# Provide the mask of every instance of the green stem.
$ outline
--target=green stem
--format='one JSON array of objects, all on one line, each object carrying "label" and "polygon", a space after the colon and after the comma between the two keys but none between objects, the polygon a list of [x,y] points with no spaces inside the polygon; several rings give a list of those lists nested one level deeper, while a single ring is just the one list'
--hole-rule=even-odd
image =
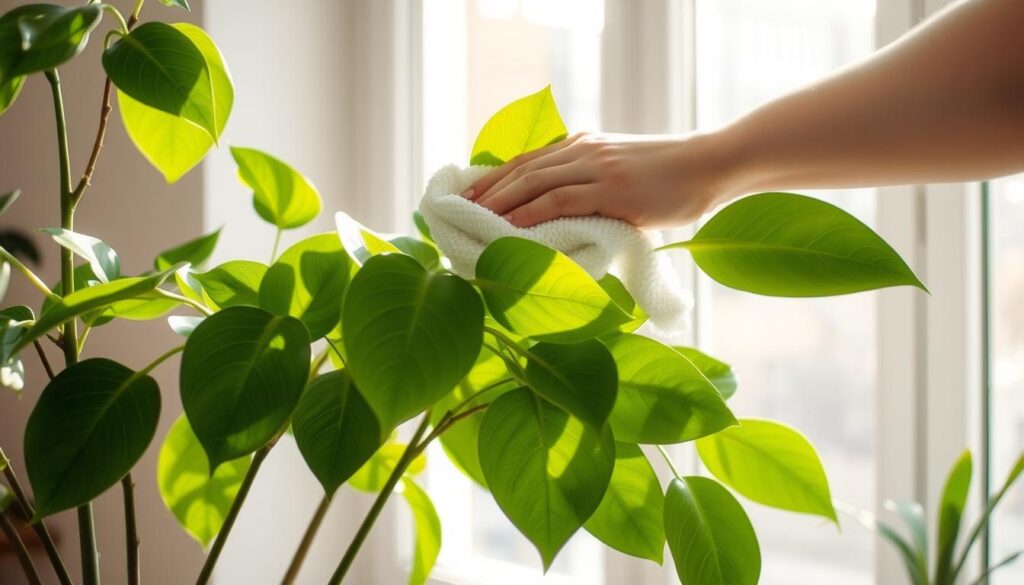
[{"label": "green stem", "polygon": [[279,226],[276,231],[275,237],[269,264],[273,264],[273,263],[277,257],[277,254],[283,230]]},{"label": "green stem", "polygon": [[401,477],[417,455],[417,445],[429,427],[430,415],[429,411],[424,414],[420,424],[381,491],[368,512],[330,580],[328,585],[339,585],[345,577],[383,508]]},{"label": "green stem", "polygon": [[158,288],[154,289],[154,291],[157,295],[189,305],[206,316],[211,316],[213,312],[201,303],[183,295],[179,295],[173,292]]},{"label": "green stem", "polygon": [[[144,3],[144,0],[137,0],[134,8],[131,14],[130,21],[138,21],[140,13]],[[129,29],[131,26],[129,24]]]},{"label": "green stem", "polygon": [[146,375],[165,361],[174,355],[183,351],[186,345],[182,344],[166,352],[155,359],[149,364],[137,373],[137,375]]},{"label": "green stem", "polygon": [[311,381],[317,377],[324,363],[328,360],[331,349],[330,347],[326,347],[323,351],[316,355],[311,362],[309,377],[307,381]]},{"label": "green stem", "polygon": [[[71,585],[72,581],[68,571],[43,520],[39,520],[31,525],[44,547],[61,585]],[[2,449],[0,449],[0,467],[4,468],[3,473],[26,518],[34,517],[34,510],[21,487],[13,468]]]},{"label": "green stem", "polygon": [[15,526],[13,525],[5,512],[0,512],[0,527],[11,545],[28,580],[31,585],[41,585],[42,582],[25,545],[21,538]]},{"label": "green stem", "polygon": [[661,445],[656,445],[657,448],[666,462],[671,471],[676,478],[682,479],[682,476],[677,468],[674,463],[671,457],[665,448]]},{"label": "green stem", "polygon": [[282,580],[282,585],[290,585],[294,584],[306,558],[309,550],[324,519],[331,503],[332,499],[330,495],[325,495],[316,510],[308,526],[288,568],[286,573]]},{"label": "green stem", "polygon": [[[60,193],[61,227],[66,230],[73,231],[75,203],[71,185],[71,174],[67,130],[60,81],[56,70],[47,70],[45,75],[51,86],[57,130],[60,179]],[[91,502],[78,507],[79,534],[84,585],[96,585],[100,584],[99,555],[96,545],[93,515]],[[76,319],[69,319],[63,327],[62,346],[67,367],[78,362],[77,324]],[[74,292],[73,261],[72,251],[62,246],[60,251],[62,286],[61,296],[66,297]]]},{"label": "green stem", "polygon": [[450,410],[451,414],[458,414],[460,410],[489,391],[496,389],[505,384],[518,382],[516,379],[510,378],[506,378],[486,386],[477,392],[469,396]]},{"label": "green stem", "polygon": [[125,20],[118,9],[112,5],[105,3],[101,5],[101,9],[111,14],[117,19],[121,33],[127,35],[129,31],[127,22]]},{"label": "green stem", "polygon": [[198,585],[204,585],[209,583],[212,573],[244,502],[251,488],[257,473],[273,446],[273,442],[261,448],[255,452],[252,461],[235,498],[198,577],[196,583]]},{"label": "green stem", "polygon": [[330,338],[324,337],[325,340],[333,351],[337,356],[344,366],[345,365],[347,368],[347,362],[344,355]]},{"label": "green stem", "polygon": [[134,485],[131,473],[129,473],[121,481],[123,493],[125,515],[127,566],[128,585],[139,585],[141,581],[141,573],[139,555],[140,540],[138,535],[135,510]]},{"label": "green stem", "polygon": [[60,300],[59,296],[52,292],[50,288],[36,275],[13,255],[6,250],[0,247],[0,259],[2,259],[24,275],[26,279],[49,299],[55,301]]}]

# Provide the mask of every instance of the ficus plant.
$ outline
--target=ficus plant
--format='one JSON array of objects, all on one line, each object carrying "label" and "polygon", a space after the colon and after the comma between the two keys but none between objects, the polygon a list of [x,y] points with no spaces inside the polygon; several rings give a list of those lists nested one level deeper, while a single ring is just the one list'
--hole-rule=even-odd
[{"label": "ficus plant", "polygon": [[[4,477],[3,508],[20,507],[41,540],[59,583],[73,583],[47,530],[48,516],[75,508],[83,554],[81,583],[100,583],[98,544],[93,531],[92,500],[119,483],[124,494],[128,582],[141,582],[132,467],[159,440],[158,487],[170,513],[208,552],[196,583],[207,583],[264,461],[282,436],[289,432],[325,493],[282,581],[294,583],[332,499],[342,486],[377,494],[329,582],[342,583],[390,496],[398,490],[412,510],[416,542],[408,581],[425,583],[441,548],[443,522],[419,480],[427,447],[437,440],[456,467],[489,492],[513,525],[535,546],[545,571],[572,535],[584,529],[615,550],[661,564],[666,543],[682,584],[746,585],[758,582],[761,566],[759,540],[736,494],[753,502],[837,521],[829,486],[815,448],[799,432],[779,422],[737,417],[727,403],[737,382],[729,365],[692,347],[670,346],[640,330],[647,317],[612,274],[597,281],[561,252],[522,238],[499,238],[483,251],[471,281],[452,272],[420,216],[417,236],[384,236],[343,217],[340,230],[303,239],[277,254],[282,232],[305,225],[321,213],[321,197],[312,182],[285,162],[257,148],[230,146],[241,180],[268,229],[269,261],[233,260],[206,269],[220,232],[203,235],[159,254],[146,274],[123,274],[119,254],[98,237],[74,231],[74,218],[99,159],[115,90],[122,124],[142,154],[171,183],[222,144],[234,99],[230,72],[212,39],[196,25],[141,21],[143,1],[137,0],[127,19],[111,4],[21,6],[0,17],[0,110],[7,110],[29,78],[44,77],[52,90],[61,181],[59,227],[43,228],[60,248],[61,279],[51,287],[5,249],[1,277],[15,272],[39,289],[40,305],[6,307],[0,314],[0,363],[4,381],[33,405],[25,430],[23,457],[31,493],[0,454]],[[722,209],[688,240],[665,247],[687,249],[703,272],[724,285],[758,294],[798,297],[836,295],[900,285],[924,287],[889,245],[862,223],[831,204],[796,194],[770,193],[749,196]],[[102,63],[107,79],[95,145],[78,181],[73,181],[58,68],[79,53],[106,17]],[[549,88],[509,104],[486,123],[473,147],[472,164],[496,165],[567,135]],[[179,346],[153,349],[151,363],[132,368],[110,358],[78,359],[91,330],[114,320],[163,320],[183,338]],[[180,352],[179,392],[185,410],[165,437],[155,437],[162,401],[152,371]],[[681,474],[664,446],[691,443],[711,477]],[[34,351],[50,378],[26,385],[22,361]],[[664,485],[647,457],[661,453],[674,476]],[[25,553],[23,567],[30,583],[42,578]],[[47,348],[63,355],[63,368],[52,368]],[[186,0],[161,0],[164,5],[188,9]]]}]

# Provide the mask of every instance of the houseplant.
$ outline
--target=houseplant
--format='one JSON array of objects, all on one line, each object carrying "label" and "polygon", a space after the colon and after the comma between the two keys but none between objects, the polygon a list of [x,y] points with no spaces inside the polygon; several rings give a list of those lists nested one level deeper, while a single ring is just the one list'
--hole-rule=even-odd
[{"label": "houseplant", "polygon": [[[20,361],[36,351],[51,380],[26,385],[32,413],[25,430],[25,461],[32,497],[0,453],[9,496],[0,501],[29,515],[60,583],[73,582],[47,532],[45,517],[75,507],[79,520],[84,584],[99,584],[99,557],[92,527],[92,499],[119,483],[124,494],[129,582],[140,583],[132,468],[154,440],[161,394],[149,372],[180,352],[180,391],[185,412],[161,443],[158,484],[170,512],[209,552],[196,583],[207,583],[262,464],[282,434],[290,431],[325,493],[283,581],[293,582],[335,492],[343,485],[379,494],[329,582],[341,583],[392,492],[400,487],[415,519],[416,541],[409,581],[424,583],[441,547],[441,521],[416,477],[427,445],[439,440],[456,466],[489,490],[510,521],[535,545],[546,569],[572,534],[583,527],[615,550],[661,563],[666,541],[683,584],[755,584],[761,571],[758,538],[732,490],[758,503],[836,520],[826,476],[810,442],[778,422],[736,418],[725,401],[737,386],[730,366],[693,348],[668,346],[635,331],[647,318],[613,275],[596,281],[561,253],[523,239],[500,238],[482,254],[471,282],[451,273],[422,222],[420,237],[385,237],[361,227],[305,238],[278,255],[280,233],[306,224],[320,213],[320,197],[311,181],[284,162],[258,149],[231,147],[241,180],[252,192],[255,211],[274,228],[269,264],[237,260],[202,270],[220,234],[206,234],[160,254],[145,275],[123,275],[118,254],[97,237],[74,232],[74,209],[85,200],[116,92],[122,123],[142,153],[172,183],[221,142],[234,99],[229,72],[212,39],[196,25],[141,22],[143,1],[137,0],[127,20],[113,5],[92,2],[72,8],[33,3],[0,16],[0,113],[14,102],[26,77],[41,73],[52,89],[60,160],[60,227],[45,229],[61,248],[61,281],[51,288],[6,250],[0,250],[5,269],[31,281],[44,299],[37,311],[23,305],[2,309],[0,375],[16,391],[25,385]],[[758,294],[793,296],[835,295],[899,285],[923,286],[890,246],[865,226],[835,206],[797,194],[771,193],[748,197],[722,209],[688,241],[668,246],[687,249],[701,269],[723,284]],[[78,182],[72,182],[58,66],[76,56],[107,17],[102,60],[107,79],[95,146]],[[509,104],[488,122],[474,146],[474,161],[494,165],[567,135],[548,89]],[[185,338],[178,347],[153,349],[154,360],[138,372],[107,358],[78,359],[89,331],[114,319],[164,319]],[[681,475],[662,445],[693,442],[712,478]],[[676,475],[665,491],[640,445],[657,447]],[[44,347],[53,344],[63,355],[64,369],[52,369]],[[415,419],[409,441],[397,441],[395,428]],[[188,9],[186,0],[160,0],[164,4]],[[38,581],[38,571],[26,562],[28,580]]]}]

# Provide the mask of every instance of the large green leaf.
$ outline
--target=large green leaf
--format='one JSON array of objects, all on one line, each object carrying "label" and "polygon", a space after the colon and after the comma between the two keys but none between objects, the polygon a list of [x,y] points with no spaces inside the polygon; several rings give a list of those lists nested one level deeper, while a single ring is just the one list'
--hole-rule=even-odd
[{"label": "large green leaf", "polygon": [[900,256],[880,237],[860,221],[836,206],[811,197],[787,193],[763,193],[739,200],[718,212],[690,240],[668,245],[663,248],[687,248],[699,267],[713,279],[729,287],[764,295],[798,297],[837,295],[900,285],[924,287]]},{"label": "large green leaf", "polygon": [[735,424],[736,420],[719,393],[694,364],[673,349],[654,340],[635,334],[625,333],[603,340],[615,359],[618,371],[618,395],[609,420],[617,439],[628,442],[651,444],[666,444],[687,441],[711,434]]},{"label": "large green leaf", "polygon": [[18,7],[0,17],[0,85],[5,85],[26,74],[53,69],[74,57],[83,50],[88,41],[89,34],[102,19],[102,8],[98,4],[69,8],[48,4],[31,4]]},{"label": "large green leaf", "polygon": [[728,399],[735,393],[737,386],[737,380],[731,366],[701,351],[691,347],[673,346],[673,349],[691,361],[714,386],[720,393],[724,399]]},{"label": "large green leaf", "polygon": [[615,303],[605,290],[580,267],[565,255],[535,242],[521,238],[507,237],[498,239],[488,246],[477,261],[475,283],[480,289],[491,313],[498,322],[519,334],[540,340],[564,343],[586,340],[612,331],[634,319]]},{"label": "large green leaf", "polygon": [[312,339],[323,337],[338,324],[341,310],[341,301],[353,270],[352,262],[342,246],[336,232],[317,235],[303,240],[288,248],[268,270],[262,280],[259,290],[259,305],[277,315],[288,315],[298,318],[306,325]]},{"label": "large green leaf", "polygon": [[201,284],[204,293],[219,307],[224,308],[240,305],[259,306],[259,290],[263,279],[268,269],[266,265],[253,261],[241,260],[227,261],[204,273],[195,273],[191,275]]},{"label": "large green leaf", "polygon": [[591,516],[601,503],[612,475],[615,461],[615,444],[611,431],[599,436],[562,410],[525,389],[517,389],[503,395],[491,404],[483,418],[479,439],[480,463],[489,488],[500,508],[512,522],[536,547],[547,570],[564,544]]},{"label": "large green leaf", "polygon": [[969,492],[973,468],[971,451],[965,450],[950,471],[939,502],[934,579],[936,585],[953,585],[953,559]]},{"label": "large green leaf", "polygon": [[480,165],[497,166],[514,158],[519,155],[566,138],[567,130],[559,113],[549,85],[538,92],[517,100],[505,106],[489,119],[479,133],[473,146],[470,165]]},{"label": "large green leaf", "polygon": [[25,433],[25,461],[35,498],[37,518],[81,505],[98,496],[127,474],[143,454],[155,434],[160,412],[160,392],[155,380],[143,372],[136,372],[106,358],[92,358],[70,366],[58,374],[45,388],[27,423]]},{"label": "large green leaf", "polygon": [[409,585],[425,585],[435,563],[441,548],[442,533],[440,519],[436,510],[428,495],[413,479],[403,478],[403,488],[402,493],[410,508],[414,522],[415,532],[415,544],[409,580]]},{"label": "large green leaf", "polygon": [[76,291],[60,300],[47,304],[38,319],[19,341],[13,351],[18,351],[56,327],[71,319],[108,306],[118,301],[133,298],[156,288],[169,276],[170,270],[144,277],[124,278],[107,283],[103,283]]},{"label": "large green leaf", "polygon": [[180,382],[182,402],[192,428],[207,453],[213,472],[220,464],[251,453],[268,443],[285,427],[298,401],[306,382],[310,364],[310,341],[303,323],[291,317],[277,317],[259,308],[239,306],[225,309],[205,319],[189,336],[181,359]]},{"label": "large green leaf", "polygon": [[[348,481],[348,485],[357,490],[372,493],[379,492],[384,488],[386,483],[408,446],[397,442],[390,442],[383,445]],[[425,455],[421,453],[413,460],[404,473],[402,477],[412,477],[422,473],[426,464]]]},{"label": "large green leaf", "polygon": [[189,36],[177,28],[161,22],[147,22],[137,27],[129,34],[118,39],[105,50],[102,60],[105,71],[119,90],[143,104],[194,123],[205,131],[216,141],[222,126],[220,119],[229,113],[218,111],[211,72],[201,50]]},{"label": "large green leaf", "polygon": [[687,585],[756,585],[759,579],[761,566],[760,550],[757,538],[749,519],[741,506],[726,489],[712,479],[696,476],[673,479],[667,491],[664,506],[664,523],[667,541],[681,582]]},{"label": "large green leaf", "polygon": [[609,546],[626,554],[662,563],[665,542],[664,517],[664,495],[658,478],[642,450],[635,444],[617,442],[615,448],[615,465],[608,488],[600,504],[584,526],[587,531]]},{"label": "large green leaf", "polygon": [[253,204],[260,217],[281,229],[290,229],[304,225],[316,217],[321,210],[321,199],[317,190],[307,178],[282,161],[264,152],[253,149],[232,146],[231,153],[238,167],[239,177],[253,192]]},{"label": "large green leaf", "polygon": [[165,270],[185,261],[194,267],[201,265],[212,253],[217,243],[221,232],[220,228],[212,232],[161,252],[154,261],[155,270]]},{"label": "large green leaf", "polygon": [[784,510],[819,515],[838,523],[826,475],[819,458],[810,442],[796,430],[776,422],[756,419],[742,419],[739,425],[697,440],[697,449],[703,464],[718,479],[752,501]]},{"label": "large green leaf", "polygon": [[483,306],[472,287],[458,276],[427,271],[413,259],[398,253],[371,257],[350,282],[342,308],[342,329],[351,375],[376,414],[385,432],[433,404],[450,392],[471,369],[479,353],[482,342]]},{"label": "large green leaf", "polygon": [[220,52],[210,37],[200,28],[191,24],[179,23],[172,26],[189,38],[202,55],[209,72],[216,120],[216,133],[212,136],[205,130],[187,119],[144,104],[122,91],[118,90],[118,102],[122,120],[128,134],[138,149],[164,176],[168,183],[174,183],[201,161],[215,142],[213,136],[220,136],[226,127],[233,105],[234,95],[231,77]]},{"label": "large green leaf", "polygon": [[380,426],[366,401],[360,393],[345,370],[338,370],[318,376],[307,385],[293,415],[293,430],[298,447],[308,465],[327,493],[331,495],[372,457],[382,443]]},{"label": "large green leaf", "polygon": [[250,457],[242,457],[223,464],[211,475],[207,458],[200,443],[193,433],[186,417],[181,414],[170,429],[160,449],[157,474],[157,482],[161,497],[165,505],[185,531],[204,547],[208,546],[219,531],[247,472],[250,464]]},{"label": "large green leaf", "polygon": [[102,282],[107,282],[118,279],[121,275],[121,266],[119,256],[109,245],[94,237],[61,228],[42,228],[41,231],[49,234],[60,245],[68,249],[88,262],[94,275]]},{"label": "large green leaf", "polygon": [[616,400],[617,388],[616,364],[608,349],[598,340],[588,340],[570,344],[538,343],[527,350],[526,380],[535,391],[576,417],[598,434],[602,433]]}]

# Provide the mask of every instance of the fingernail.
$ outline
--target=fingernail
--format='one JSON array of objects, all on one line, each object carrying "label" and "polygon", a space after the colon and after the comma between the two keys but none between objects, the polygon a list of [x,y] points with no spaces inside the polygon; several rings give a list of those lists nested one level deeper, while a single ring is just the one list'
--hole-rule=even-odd
[{"label": "fingernail", "polygon": [[471,187],[462,192],[460,195],[461,197],[472,200],[474,197],[475,193],[475,189]]},{"label": "fingernail", "polygon": [[503,215],[502,218],[509,223],[513,223],[514,225],[514,217],[512,213],[508,213]]}]

